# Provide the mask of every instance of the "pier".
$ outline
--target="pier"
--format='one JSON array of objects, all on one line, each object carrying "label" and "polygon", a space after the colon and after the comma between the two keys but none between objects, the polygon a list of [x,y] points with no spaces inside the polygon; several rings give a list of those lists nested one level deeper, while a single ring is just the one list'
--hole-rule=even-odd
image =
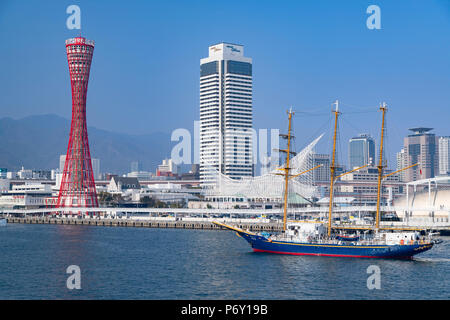
[{"label": "pier", "polygon": [[[34,209],[0,209],[0,217],[6,218],[8,223],[47,224],[129,227],[189,229],[218,230],[222,229],[212,222],[216,221],[233,225],[245,230],[256,231],[278,232],[282,230],[283,222],[280,209],[199,209],[177,208],[79,208],[75,209],[65,208],[38,208]],[[443,235],[450,235],[450,213],[449,208],[440,209],[442,213],[435,209],[434,214],[427,217],[410,217],[406,215],[399,221],[381,221],[379,229],[406,230],[431,230],[439,232]],[[294,212],[290,212],[288,216],[289,221],[303,220],[306,214],[308,221],[316,220],[326,222],[326,207],[318,208],[299,208]],[[357,229],[364,230],[373,229],[373,224],[365,223],[360,219],[356,221],[334,221],[332,229]],[[340,215],[361,214],[373,211],[373,207],[353,207],[336,208],[335,212]],[[391,208],[386,209],[401,211],[407,208]],[[418,208],[424,211],[431,208]],[[260,214],[264,213],[264,217]]]},{"label": "pier", "polygon": [[[145,219],[125,218],[104,218],[104,219],[85,217],[44,217],[40,216],[20,217],[10,217],[6,217],[7,223],[36,224],[48,224],[69,225],[92,226],[117,227],[159,228],[184,229],[217,230],[225,229],[213,223],[215,221],[230,224],[244,230],[256,232],[264,231],[269,232],[282,232],[283,224],[282,220],[257,219],[215,218],[174,218],[154,217]],[[388,222],[380,224],[381,229],[390,230],[421,230],[425,229],[440,232],[441,235],[450,235],[450,227],[446,224],[428,224],[416,225],[406,224],[402,222]],[[336,223],[332,228],[342,230],[347,229],[360,230],[360,231],[372,229],[372,225],[357,225]]]},{"label": "pier", "polygon": [[[133,219],[108,219],[82,218],[60,218],[38,217],[6,217],[8,223],[39,224],[81,225],[88,226],[122,227],[158,228],[189,229],[220,230],[222,228],[209,221],[211,219],[195,220],[172,220],[166,219],[162,220],[154,219],[141,220]],[[260,221],[248,222],[247,219],[231,219],[231,221],[226,221],[244,230],[257,231],[277,232],[282,230],[282,223]],[[222,221],[225,219],[214,219],[218,221]]]}]

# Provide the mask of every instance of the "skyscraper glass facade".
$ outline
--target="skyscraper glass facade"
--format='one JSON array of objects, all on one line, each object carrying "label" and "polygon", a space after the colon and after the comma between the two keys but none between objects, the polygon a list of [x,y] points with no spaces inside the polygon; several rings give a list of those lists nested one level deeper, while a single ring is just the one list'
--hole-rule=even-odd
[{"label": "skyscraper glass facade", "polygon": [[359,167],[368,164],[375,164],[375,142],[373,138],[369,135],[365,134],[360,134],[359,136],[354,138],[350,139],[349,144],[349,162],[350,168]]}]

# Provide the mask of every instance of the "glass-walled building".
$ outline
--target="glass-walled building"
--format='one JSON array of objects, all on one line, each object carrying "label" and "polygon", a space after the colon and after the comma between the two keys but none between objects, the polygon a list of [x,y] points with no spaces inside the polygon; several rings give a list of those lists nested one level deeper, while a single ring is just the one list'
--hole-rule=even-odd
[{"label": "glass-walled building", "polygon": [[366,165],[373,165],[375,162],[375,141],[370,135],[366,134],[361,134],[357,137],[351,138],[349,141],[349,160],[350,170],[356,167],[360,167]]}]

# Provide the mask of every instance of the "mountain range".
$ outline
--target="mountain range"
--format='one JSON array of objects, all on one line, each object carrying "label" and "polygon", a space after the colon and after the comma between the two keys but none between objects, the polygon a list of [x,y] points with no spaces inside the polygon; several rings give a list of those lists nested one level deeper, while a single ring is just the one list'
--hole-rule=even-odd
[{"label": "mountain range", "polygon": [[[69,137],[70,121],[62,117],[52,114],[30,116],[17,120],[6,117],[0,119],[0,167],[13,171],[19,170],[22,166],[27,169],[42,169],[49,170],[59,167],[59,155],[66,154]],[[130,171],[131,161],[139,161],[144,171],[154,171],[157,165],[161,163],[162,159],[170,157],[172,146],[170,139],[170,134],[159,132],[143,135],[133,135],[108,131],[88,126],[88,132],[91,157],[100,159],[100,172],[126,173]]]}]

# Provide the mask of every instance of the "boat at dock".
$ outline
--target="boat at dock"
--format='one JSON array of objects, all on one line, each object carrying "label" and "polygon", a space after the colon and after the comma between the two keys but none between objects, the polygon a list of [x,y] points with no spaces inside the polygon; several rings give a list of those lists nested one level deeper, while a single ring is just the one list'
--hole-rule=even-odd
[{"label": "boat at dock", "polygon": [[[384,103],[379,107],[382,112],[382,124],[378,173],[377,209],[374,225],[364,228],[347,229],[339,231],[332,226],[333,216],[333,190],[336,179],[346,174],[360,169],[364,166],[336,176],[336,136],[339,112],[338,101],[335,101],[334,119],[335,117],[334,128],[332,158],[330,169],[330,193],[328,221],[287,221],[287,216],[289,180],[299,175],[315,169],[316,167],[296,175],[290,174],[290,155],[294,154],[291,150],[292,129],[291,124],[293,114],[292,110],[288,111],[289,125],[287,134],[279,135],[287,140],[287,149],[278,151],[286,153],[286,161],[284,167],[278,169],[283,171],[285,185],[283,207],[283,228],[281,233],[254,232],[216,221],[212,223],[235,232],[250,244],[254,252],[262,252],[278,254],[365,258],[384,258],[409,259],[418,254],[431,249],[439,240],[434,238],[434,234],[423,230],[410,231],[389,229],[380,227],[380,201],[382,180],[390,174],[383,176],[384,165],[383,160],[383,140],[385,128],[385,115],[387,108]],[[402,169],[403,171],[412,166]]]}]

